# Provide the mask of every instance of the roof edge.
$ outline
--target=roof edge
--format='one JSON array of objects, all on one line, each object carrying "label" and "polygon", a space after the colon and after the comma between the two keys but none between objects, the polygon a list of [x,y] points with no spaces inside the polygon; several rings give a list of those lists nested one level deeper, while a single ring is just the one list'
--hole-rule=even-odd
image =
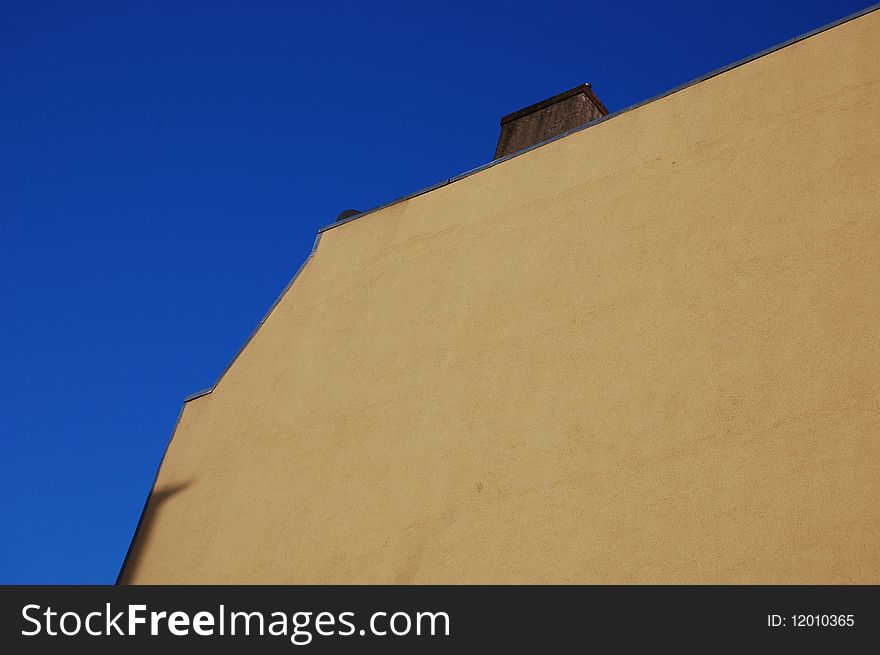
[{"label": "roof edge", "polygon": [[[341,221],[319,228],[318,234],[328,231],[382,210],[394,205],[414,198],[522,155],[566,137],[607,121],[717,76],[845,23],[880,9],[880,2],[866,8],[797,36],[707,73],[659,94],[616,111],[521,150],[481,165],[455,176],[364,211]],[[555,96],[545,101],[519,111],[531,110],[538,105],[559,98]],[[582,85],[558,95],[563,96],[581,89]],[[512,115],[502,117],[502,123]]]},{"label": "roof edge", "polygon": [[218,377],[212,386],[185,397],[159,463],[152,483],[133,533],[127,550],[117,575],[115,585],[121,585],[127,565],[130,559],[151,498],[160,474],[162,465],[176,433],[186,407],[189,402],[211,394],[266,321],[313,257],[320,241],[320,234],[319,232],[309,254],[273,303],[262,319]]}]

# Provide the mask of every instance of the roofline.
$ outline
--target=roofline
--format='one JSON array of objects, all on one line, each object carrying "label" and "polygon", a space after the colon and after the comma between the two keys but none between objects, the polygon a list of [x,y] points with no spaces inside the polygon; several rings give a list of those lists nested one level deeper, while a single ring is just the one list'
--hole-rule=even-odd
[{"label": "roofline", "polygon": [[[643,106],[660,100],[685,89],[773,53],[782,49],[879,9],[880,2],[864,9],[768,48],[757,53],[712,71],[652,97],[629,106],[545,140],[432,185],[364,211],[351,217],[323,227],[318,230],[320,234],[402,202],[409,200],[488,169],[531,151],[620,116]],[[582,87],[577,87],[560,95],[564,95]]]},{"label": "roofline", "polygon": [[[319,228],[311,251],[309,255],[273,303],[267,312],[229,363],[220,374],[212,386],[187,396],[184,403],[194,400],[209,394],[213,391],[278,304],[310,260],[316,251],[323,233],[395,205],[425,194],[476,174],[529,152],[654,102],[738,67],[867,14],[880,9],[880,2],[869,7],[771,47],[718,69],[657,95],[535,144],[524,149],[507,155],[406,195],[366,210],[350,217]],[[559,95],[581,90],[582,85]]]},{"label": "roofline", "polygon": [[[646,100],[639,102],[563,133],[460,174],[319,229],[310,253],[273,303],[267,312],[211,387],[185,397],[170,437],[167,444],[125,556],[117,576],[116,584],[119,584],[131,554],[164,460],[188,402],[211,394],[266,321],[315,254],[323,233],[392,206],[448,185],[546,145],[661,99],[704,81],[850,21],[880,9],[880,2],[864,9],[776,45],[699,77]],[[582,87],[576,87],[563,95]]]},{"label": "roofline", "polygon": [[160,474],[161,468],[174,437],[186,407],[187,403],[212,393],[219,383],[253,338],[309,263],[317,248],[320,240],[320,232],[316,238],[310,253],[279,295],[256,327],[211,387],[202,390],[185,397],[155,473],[154,478],[137,523],[124,558],[117,575],[115,584],[120,584],[127,565],[129,561],[148,506]]},{"label": "roofline", "polygon": [[127,550],[116,577],[114,585],[120,585],[124,572],[133,552],[137,536],[140,531],[159,476],[160,471],[175,433],[182,418],[187,400],[183,401],[171,433],[171,437],[168,440],[157,468],[149,491],[144,503]]}]

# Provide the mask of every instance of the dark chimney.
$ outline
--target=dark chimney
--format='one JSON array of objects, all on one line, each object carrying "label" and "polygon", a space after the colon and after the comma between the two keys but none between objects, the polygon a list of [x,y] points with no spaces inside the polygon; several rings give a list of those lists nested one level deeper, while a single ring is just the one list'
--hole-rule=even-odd
[{"label": "dark chimney", "polygon": [[358,210],[350,209],[346,209],[339,213],[336,219],[336,223],[337,222],[343,221],[354,216],[356,216],[362,212]]},{"label": "dark chimney", "polygon": [[501,120],[501,130],[494,159],[519,151],[602,117],[608,114],[608,110],[592,91],[591,85],[586,83],[569,90],[505,116]]}]

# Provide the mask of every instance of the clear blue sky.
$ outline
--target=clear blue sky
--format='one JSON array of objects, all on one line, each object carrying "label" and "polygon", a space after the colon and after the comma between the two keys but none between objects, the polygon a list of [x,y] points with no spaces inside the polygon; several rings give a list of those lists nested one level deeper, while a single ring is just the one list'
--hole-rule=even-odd
[{"label": "clear blue sky", "polygon": [[332,2],[4,2],[0,6],[0,530],[0,583],[112,583],[118,571],[184,396],[212,384],[310,251],[317,230],[344,208],[369,208],[487,162],[492,157],[502,115],[588,80],[612,112],[867,6],[865,0],[662,2]]}]

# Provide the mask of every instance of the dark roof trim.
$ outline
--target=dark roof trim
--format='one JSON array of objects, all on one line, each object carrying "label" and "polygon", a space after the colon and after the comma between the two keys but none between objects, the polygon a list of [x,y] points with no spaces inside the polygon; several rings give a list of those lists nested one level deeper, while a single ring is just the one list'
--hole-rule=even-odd
[{"label": "dark roof trim", "polygon": [[[472,169],[463,173],[365,211],[359,214],[319,229],[319,234],[374,213],[393,205],[406,201],[475,174],[558,140],[579,132],[656,101],[772,53],[872,12],[880,8],[880,2],[867,8],[761,51],[755,54],[715,70],[660,94],[607,115],[519,151],[510,154]],[[573,89],[560,95],[570,93]],[[528,106],[523,112],[532,108]],[[502,118],[502,122],[510,116]],[[556,97],[547,100],[555,100]]]}]

